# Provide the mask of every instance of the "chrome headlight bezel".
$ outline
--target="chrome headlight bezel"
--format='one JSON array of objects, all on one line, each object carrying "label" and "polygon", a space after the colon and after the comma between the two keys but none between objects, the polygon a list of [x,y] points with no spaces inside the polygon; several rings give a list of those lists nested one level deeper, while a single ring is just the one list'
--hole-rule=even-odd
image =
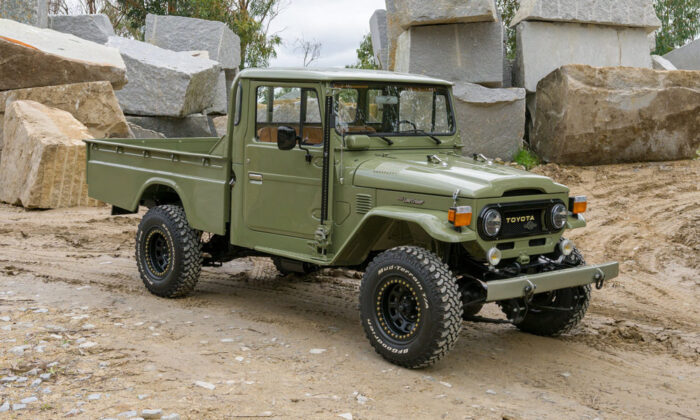
[{"label": "chrome headlight bezel", "polygon": [[558,231],[563,229],[566,225],[568,218],[568,210],[565,205],[561,203],[556,203],[550,210],[550,214],[549,221],[552,228]]},{"label": "chrome headlight bezel", "polygon": [[481,230],[484,236],[488,238],[496,238],[499,234],[503,226],[503,217],[500,211],[494,208],[491,208],[484,212],[481,218]]}]

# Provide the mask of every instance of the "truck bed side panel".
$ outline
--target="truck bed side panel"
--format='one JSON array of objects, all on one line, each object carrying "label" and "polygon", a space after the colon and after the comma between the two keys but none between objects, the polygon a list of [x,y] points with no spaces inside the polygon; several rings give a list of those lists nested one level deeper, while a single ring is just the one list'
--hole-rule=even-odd
[{"label": "truck bed side panel", "polygon": [[229,160],[220,156],[146,147],[139,145],[91,139],[88,143],[87,164],[87,178],[90,196],[101,201],[129,210],[136,210],[143,194],[147,189],[156,185],[168,186],[177,192],[184,206],[188,220],[192,227],[204,231],[225,235],[229,212]]}]

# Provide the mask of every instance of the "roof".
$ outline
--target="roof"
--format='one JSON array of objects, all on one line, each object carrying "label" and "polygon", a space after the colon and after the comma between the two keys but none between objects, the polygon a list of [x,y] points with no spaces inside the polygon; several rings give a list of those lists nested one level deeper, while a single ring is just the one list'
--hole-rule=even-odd
[{"label": "roof", "polygon": [[312,69],[300,68],[254,68],[242,70],[239,77],[249,79],[312,81],[334,82],[337,81],[370,81],[396,83],[411,83],[420,84],[443,85],[452,86],[452,82],[426,76],[411,74],[374,70],[366,70],[342,68],[316,68]]}]

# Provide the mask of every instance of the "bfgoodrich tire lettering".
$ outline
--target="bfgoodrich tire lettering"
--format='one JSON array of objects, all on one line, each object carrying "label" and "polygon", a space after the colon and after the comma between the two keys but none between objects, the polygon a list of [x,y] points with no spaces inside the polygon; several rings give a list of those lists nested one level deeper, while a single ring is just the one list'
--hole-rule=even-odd
[{"label": "bfgoodrich tire lettering", "polygon": [[409,368],[420,368],[432,365],[453,348],[461,330],[462,304],[455,278],[448,268],[436,255],[422,248],[405,246],[389,250],[379,255],[367,267],[360,290],[360,310],[363,327],[370,342],[377,352],[392,363]]},{"label": "bfgoodrich tire lettering", "polygon": [[158,296],[172,298],[185,296],[193,290],[198,280],[201,270],[202,260],[201,243],[199,233],[190,227],[186,219],[184,209],[175,205],[162,205],[150,209],[143,218],[138,228],[136,242],[136,261],[142,281],[149,291]]}]

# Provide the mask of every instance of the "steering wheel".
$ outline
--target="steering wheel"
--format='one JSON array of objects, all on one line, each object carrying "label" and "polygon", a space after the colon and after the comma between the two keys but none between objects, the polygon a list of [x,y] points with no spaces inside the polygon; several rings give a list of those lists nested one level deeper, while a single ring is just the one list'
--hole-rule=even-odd
[{"label": "steering wheel", "polygon": [[402,120],[398,122],[399,127],[399,129],[401,124],[409,124],[413,126],[413,131],[418,131],[417,126],[416,124],[408,120]]}]

